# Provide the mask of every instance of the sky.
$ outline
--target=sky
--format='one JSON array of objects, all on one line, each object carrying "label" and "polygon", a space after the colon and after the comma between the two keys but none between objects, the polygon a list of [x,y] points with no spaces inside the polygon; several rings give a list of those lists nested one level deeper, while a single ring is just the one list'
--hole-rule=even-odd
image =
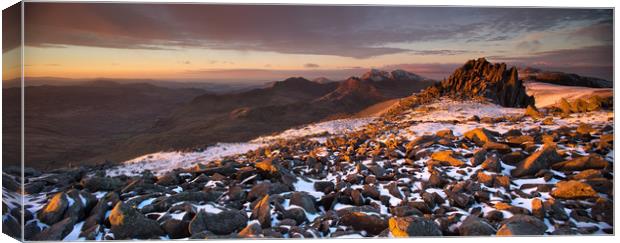
[{"label": "sky", "polygon": [[[491,8],[451,7],[329,6],[249,5],[75,3],[34,3],[28,2],[24,11],[25,61],[24,73],[26,77],[105,78],[183,80],[199,80],[221,82],[248,82],[284,79],[295,75],[310,78],[325,77],[336,80],[363,73],[366,69],[375,68],[390,70],[400,68],[431,78],[441,79],[448,76],[452,70],[471,58],[486,57],[491,61],[502,62],[521,67],[530,66],[551,70],[569,72],[612,80],[613,69],[613,11],[609,9]],[[16,55],[19,49],[17,42],[3,45],[3,56]]]}]

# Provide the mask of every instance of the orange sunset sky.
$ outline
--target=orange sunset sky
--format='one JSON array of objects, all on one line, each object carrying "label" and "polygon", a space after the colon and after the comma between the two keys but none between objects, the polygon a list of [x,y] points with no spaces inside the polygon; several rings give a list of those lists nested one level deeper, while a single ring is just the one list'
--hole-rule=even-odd
[{"label": "orange sunset sky", "polygon": [[[483,57],[520,66],[530,66],[610,79],[613,72],[612,9],[567,9],[432,7],[235,5],[75,3],[26,3],[24,13],[25,30],[24,69],[26,77],[54,77],[79,79],[102,78],[225,81],[250,82],[255,81],[280,80],[290,76],[321,77],[340,79],[359,74],[367,68],[404,69],[429,77],[439,79],[447,76],[453,68],[469,59]],[[7,60],[19,58],[19,41],[4,39],[3,58]],[[18,77],[19,64],[4,62],[3,81]]]}]

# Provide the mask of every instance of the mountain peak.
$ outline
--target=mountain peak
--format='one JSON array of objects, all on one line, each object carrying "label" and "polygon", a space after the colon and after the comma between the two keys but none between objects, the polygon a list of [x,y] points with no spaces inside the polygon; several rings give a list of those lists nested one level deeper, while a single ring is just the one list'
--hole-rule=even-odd
[{"label": "mountain peak", "polygon": [[370,70],[363,74],[361,78],[361,79],[366,80],[371,80],[376,82],[381,81],[388,79],[389,79],[389,74],[387,71],[376,69],[370,69]]},{"label": "mountain peak", "polygon": [[373,68],[368,71],[361,76],[361,80],[369,80],[377,82],[388,80],[422,80],[423,78],[416,74],[400,69],[396,69],[390,72],[383,70]]}]

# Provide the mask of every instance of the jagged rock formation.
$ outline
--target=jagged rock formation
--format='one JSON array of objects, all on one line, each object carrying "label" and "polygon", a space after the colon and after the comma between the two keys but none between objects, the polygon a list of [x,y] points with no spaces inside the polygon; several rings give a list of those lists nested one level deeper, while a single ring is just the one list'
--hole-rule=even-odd
[{"label": "jagged rock formation", "polygon": [[534,105],[534,97],[526,95],[526,90],[523,84],[523,81],[518,78],[518,73],[515,67],[508,69],[505,63],[495,64],[489,62],[484,58],[480,58],[476,60],[471,60],[461,67],[456,70],[451,76],[443,80],[438,86],[440,95],[467,98],[484,98],[489,99],[496,103],[506,107],[526,107],[529,105]]}]

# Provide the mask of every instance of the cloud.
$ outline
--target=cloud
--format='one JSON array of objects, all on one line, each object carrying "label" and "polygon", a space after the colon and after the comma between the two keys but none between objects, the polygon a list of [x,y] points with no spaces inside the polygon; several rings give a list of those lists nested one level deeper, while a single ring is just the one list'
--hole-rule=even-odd
[{"label": "cloud", "polygon": [[448,56],[464,54],[475,53],[480,53],[480,51],[460,50],[415,50],[411,51],[412,54],[425,56],[429,55],[440,56]]},{"label": "cloud", "polygon": [[530,55],[518,57],[500,56],[495,56],[489,57],[489,60],[506,62],[518,66],[532,66],[551,71],[560,71],[601,78],[609,80],[613,80],[613,45],[600,45],[574,49],[565,49],[541,52],[534,53]]},{"label": "cloud", "polygon": [[308,63],[303,66],[306,68],[316,68],[321,67],[317,64],[313,63]]},{"label": "cloud", "polygon": [[330,55],[357,58],[366,58],[389,54],[410,52],[405,48],[388,47],[393,43],[410,43],[441,40],[466,41],[482,41],[507,40],[523,32],[545,30],[580,21],[598,21],[611,18],[612,10],[523,8],[425,7],[355,6],[245,5],[185,4],[50,3],[38,3],[28,2],[26,9],[26,41],[29,46],[71,45],[139,49],[180,49],[189,47],[232,50],[247,50],[297,54]]},{"label": "cloud", "polygon": [[3,30],[2,39],[2,49],[3,53],[11,50],[21,45],[21,2],[19,2],[6,9],[2,10],[2,32]]},{"label": "cloud", "polygon": [[522,50],[531,51],[535,51],[539,49],[542,45],[542,43],[541,41],[536,39],[537,40],[525,40],[518,43],[517,42],[516,48]]}]

